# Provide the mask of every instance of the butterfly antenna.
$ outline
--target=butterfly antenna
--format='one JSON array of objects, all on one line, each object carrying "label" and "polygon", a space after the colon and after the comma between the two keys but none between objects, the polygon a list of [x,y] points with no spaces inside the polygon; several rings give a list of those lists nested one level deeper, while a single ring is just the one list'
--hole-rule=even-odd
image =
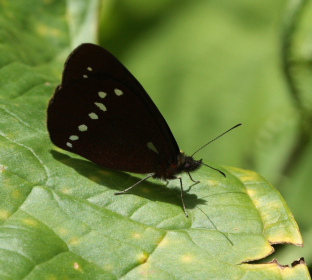
[{"label": "butterfly antenna", "polygon": [[239,126],[243,125],[241,123],[236,125],[224,132],[220,135],[215,138],[207,143],[196,151],[191,155],[192,157],[198,152],[209,144],[216,140],[225,134],[238,127]]},{"label": "butterfly antenna", "polygon": [[211,166],[206,164],[202,162],[201,161],[201,165],[207,166],[208,167],[214,170],[219,172],[219,173],[225,177],[226,177],[226,174],[220,170]]}]

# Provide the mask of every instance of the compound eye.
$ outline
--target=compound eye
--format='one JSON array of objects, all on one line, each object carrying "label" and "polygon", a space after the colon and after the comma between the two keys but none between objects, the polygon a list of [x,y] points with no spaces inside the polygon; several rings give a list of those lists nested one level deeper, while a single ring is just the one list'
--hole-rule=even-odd
[{"label": "compound eye", "polygon": [[188,170],[191,166],[189,163],[186,163],[184,167],[186,167],[184,168]]}]

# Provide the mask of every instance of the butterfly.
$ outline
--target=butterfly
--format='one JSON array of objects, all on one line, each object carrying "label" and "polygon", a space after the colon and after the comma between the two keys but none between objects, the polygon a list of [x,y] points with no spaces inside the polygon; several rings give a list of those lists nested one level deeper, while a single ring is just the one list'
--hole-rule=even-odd
[{"label": "butterfly", "polygon": [[[56,146],[79,155],[103,167],[133,173],[148,174],[145,178],[126,189],[115,194],[122,194],[128,191],[143,181],[151,177],[165,180],[180,179],[181,197],[184,213],[188,216],[183,198],[183,190],[182,179],[178,175],[184,172],[188,173],[192,181],[198,183],[191,177],[190,173],[197,170],[203,165],[202,159],[198,160],[181,152],[177,143],[166,121],[150,97],[138,81],[125,67],[121,62],[105,49],[97,45],[86,43],[77,47],[69,56],[65,64],[61,83],[56,89],[54,95],[49,103],[47,113],[47,127],[51,140]],[[224,175],[222,171],[209,166]],[[225,132],[239,126],[239,124]]]}]

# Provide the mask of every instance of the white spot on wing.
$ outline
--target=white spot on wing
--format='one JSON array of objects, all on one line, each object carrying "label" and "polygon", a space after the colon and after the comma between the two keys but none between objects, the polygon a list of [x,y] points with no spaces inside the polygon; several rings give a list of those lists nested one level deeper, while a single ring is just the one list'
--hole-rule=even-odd
[{"label": "white spot on wing", "polygon": [[72,135],[68,138],[73,141],[74,141],[79,139],[80,138],[76,135]]},{"label": "white spot on wing", "polygon": [[88,127],[86,125],[82,124],[83,125],[79,125],[78,128],[79,130],[83,132],[83,131],[87,131]]},{"label": "white spot on wing", "polygon": [[107,112],[107,109],[103,103],[101,103],[95,102],[94,104],[101,110],[105,112],[106,110]]},{"label": "white spot on wing", "polygon": [[105,98],[107,94],[105,92],[99,91],[101,92],[98,92],[99,97],[101,98]]},{"label": "white spot on wing", "polygon": [[94,119],[98,119],[98,115],[93,112],[89,114],[89,116],[90,118],[96,120]]},{"label": "white spot on wing", "polygon": [[158,151],[152,142],[148,142],[147,145],[148,148],[158,154],[159,152]]},{"label": "white spot on wing", "polygon": [[91,67],[87,67],[88,72],[89,71],[92,71],[92,68]]},{"label": "white spot on wing", "polygon": [[87,75],[83,75],[83,78],[88,78],[88,76]]},{"label": "white spot on wing", "polygon": [[118,96],[120,96],[124,94],[123,91],[122,91],[119,89],[114,89],[115,94]]},{"label": "white spot on wing", "polygon": [[66,145],[71,148],[73,147],[72,144],[73,143],[67,142]]}]

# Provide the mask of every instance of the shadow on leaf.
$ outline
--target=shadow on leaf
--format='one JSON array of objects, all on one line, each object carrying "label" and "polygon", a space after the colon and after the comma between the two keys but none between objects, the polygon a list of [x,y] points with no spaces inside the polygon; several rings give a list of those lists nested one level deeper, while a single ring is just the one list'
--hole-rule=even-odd
[{"label": "shadow on leaf", "polygon": [[[134,176],[130,173],[126,173],[121,171],[108,169],[97,165],[87,160],[74,158],[64,153],[53,150],[50,150],[51,153],[54,159],[67,166],[73,169],[81,175],[98,184],[116,191],[121,191],[138,182],[139,178]],[[170,180],[169,183],[163,184],[161,180],[154,180],[154,182],[148,181],[143,182],[123,195],[136,195],[152,201],[160,201],[181,206],[180,190],[179,181],[177,180]],[[196,194],[190,194],[189,192],[194,184],[193,182],[183,193],[185,202],[188,209],[192,209],[199,205],[206,204],[206,200],[198,198]],[[170,187],[172,185],[175,187]]]}]

